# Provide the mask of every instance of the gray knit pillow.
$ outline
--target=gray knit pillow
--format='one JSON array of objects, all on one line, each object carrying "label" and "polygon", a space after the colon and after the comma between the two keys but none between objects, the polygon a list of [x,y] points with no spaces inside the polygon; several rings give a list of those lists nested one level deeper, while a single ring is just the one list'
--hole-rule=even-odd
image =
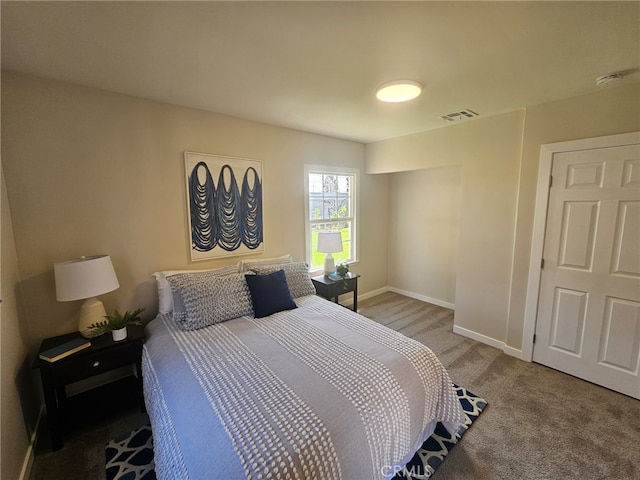
[{"label": "gray knit pillow", "polygon": [[307,264],[303,262],[295,262],[291,263],[276,264],[260,266],[254,266],[250,269],[257,274],[268,274],[280,270],[284,270],[287,283],[292,297],[296,298],[308,295],[314,295],[316,291],[309,274]]},{"label": "gray knit pillow", "polygon": [[[239,273],[222,276],[215,275],[209,272],[204,272],[193,274],[179,274],[167,278],[172,290],[174,298],[174,305],[173,318],[182,330],[194,330],[246,315],[251,315],[253,311],[250,294],[243,274]],[[185,309],[180,309],[178,305],[183,305]]]}]

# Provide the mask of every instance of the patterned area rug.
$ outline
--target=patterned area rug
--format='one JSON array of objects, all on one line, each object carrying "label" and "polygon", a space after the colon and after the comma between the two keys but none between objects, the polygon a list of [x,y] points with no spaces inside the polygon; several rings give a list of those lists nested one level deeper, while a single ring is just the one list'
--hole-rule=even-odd
[{"label": "patterned area rug", "polygon": [[[438,423],[434,432],[423,444],[408,464],[395,475],[394,480],[422,480],[430,478],[449,452],[455,445],[473,422],[477,419],[487,404],[485,400],[461,387],[454,384],[455,389],[466,417],[465,424],[461,426],[455,434],[451,435],[442,424]],[[125,439],[109,441],[105,449],[106,459],[106,480],[155,480],[152,437],[150,426],[145,426],[131,432]]]},{"label": "patterned area rug", "polygon": [[106,461],[106,480],[156,480],[153,450],[152,434],[150,426],[147,425],[133,431],[125,438],[118,440],[112,440],[108,442],[105,449]]},{"label": "patterned area rug", "polygon": [[442,464],[446,456],[461,438],[470,426],[478,417],[487,405],[487,401],[459,386],[454,384],[454,386],[465,415],[465,422],[453,436],[441,423],[437,424],[434,432],[422,445],[411,460],[392,480],[422,480],[430,478],[438,467]]}]

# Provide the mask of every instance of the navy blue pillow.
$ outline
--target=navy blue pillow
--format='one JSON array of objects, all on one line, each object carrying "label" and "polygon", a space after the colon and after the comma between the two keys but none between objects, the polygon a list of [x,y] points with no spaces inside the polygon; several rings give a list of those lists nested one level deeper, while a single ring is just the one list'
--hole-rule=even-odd
[{"label": "navy blue pillow", "polygon": [[255,318],[261,318],[282,311],[298,308],[291,295],[285,276],[284,270],[279,270],[270,274],[258,275],[245,275],[253,305]]}]

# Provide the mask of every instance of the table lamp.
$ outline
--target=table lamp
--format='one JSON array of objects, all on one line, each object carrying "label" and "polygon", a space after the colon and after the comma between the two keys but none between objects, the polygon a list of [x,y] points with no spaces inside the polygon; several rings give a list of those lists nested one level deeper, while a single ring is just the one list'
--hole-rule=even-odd
[{"label": "table lamp", "polygon": [[119,284],[109,255],[82,257],[68,261],[54,264],[54,270],[57,301],[70,301],[86,299],[81,308],[78,329],[84,338],[89,338],[88,327],[92,324],[103,321],[106,313],[103,303],[95,297],[119,288]]},{"label": "table lamp", "polygon": [[328,231],[326,232],[319,232],[318,237],[318,244],[317,251],[320,253],[326,253],[324,265],[324,273],[327,275],[335,271],[335,262],[332,253],[342,252],[343,248],[341,232],[337,231]]}]

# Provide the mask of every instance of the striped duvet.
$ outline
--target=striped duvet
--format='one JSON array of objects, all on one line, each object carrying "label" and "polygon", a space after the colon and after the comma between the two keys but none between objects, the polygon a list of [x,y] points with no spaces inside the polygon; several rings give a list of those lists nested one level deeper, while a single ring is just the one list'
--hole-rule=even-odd
[{"label": "striped duvet", "polygon": [[152,424],[156,469],[158,479],[372,479],[389,477],[409,460],[439,421],[454,429],[462,422],[462,412],[446,371],[431,351],[423,345],[345,308],[315,296],[296,298],[299,308],[258,319],[242,317],[194,331],[183,331],[177,328],[170,315],[160,315],[148,325],[143,357],[143,375],[146,405]]}]

